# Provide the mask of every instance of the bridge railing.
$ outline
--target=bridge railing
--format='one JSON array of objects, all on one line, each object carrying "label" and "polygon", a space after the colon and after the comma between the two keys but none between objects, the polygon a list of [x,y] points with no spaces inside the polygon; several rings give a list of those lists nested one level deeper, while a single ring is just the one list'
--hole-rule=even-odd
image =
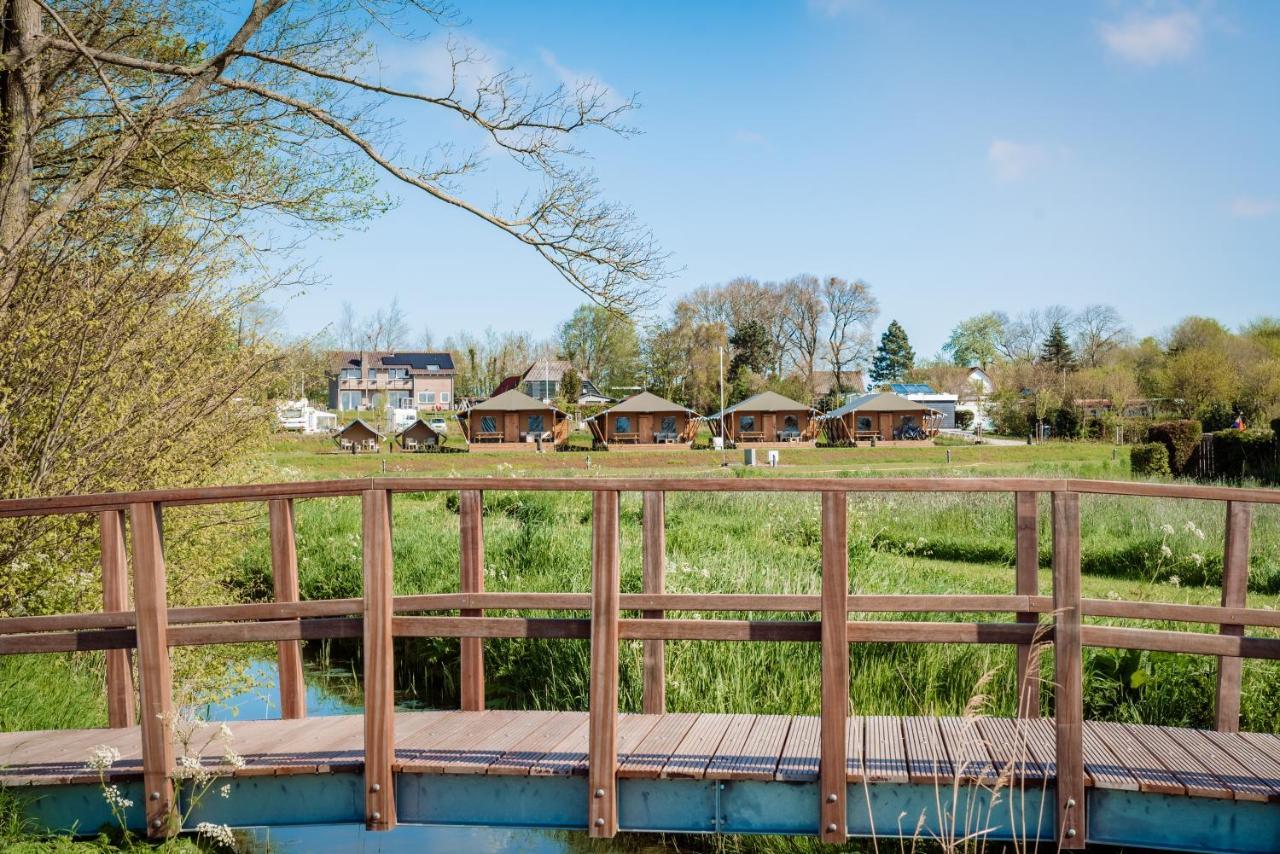
[{"label": "bridge railing", "polygon": [[[104,609],[101,613],[0,618],[0,654],[106,650],[110,726],[132,726],[135,718],[130,649],[137,649],[139,712],[148,823],[153,834],[169,833],[173,801],[172,691],[169,646],[272,641],[277,642],[283,716],[306,714],[299,641],[362,637],[364,646],[366,826],[376,831],[395,827],[393,637],[456,637],[461,639],[461,704],[467,710],[484,709],[483,638],[590,638],[589,831],[604,838],[617,832],[618,642],[634,638],[644,642],[644,712],[665,712],[664,641],[673,640],[816,642],[821,645],[820,791],[821,837],[832,842],[846,838],[846,730],[849,713],[849,643],[997,643],[1017,646],[1018,714],[1039,715],[1035,643],[1053,643],[1058,843],[1066,849],[1084,846],[1085,808],[1082,738],[1082,648],[1089,645],[1218,656],[1216,728],[1238,728],[1242,657],[1280,659],[1280,639],[1245,636],[1245,626],[1280,628],[1280,612],[1245,607],[1252,503],[1280,504],[1280,491],[1166,484],[1016,478],[774,479],[767,480],[470,478],[376,478],[0,501],[0,517],[94,512],[100,524]],[[1010,493],[1016,525],[1014,592],[1009,595],[850,595],[848,573],[847,508],[849,494],[874,492]],[[821,498],[821,594],[677,594],[664,591],[666,492],[816,492]],[[1080,587],[1080,494],[1122,495],[1226,502],[1222,606],[1084,599]],[[483,491],[590,491],[592,498],[591,590],[587,593],[484,592]],[[275,602],[168,608],[161,513],[165,506],[267,501]],[[458,491],[461,584],[457,593],[393,596],[392,498],[395,493]],[[294,531],[294,500],[358,496],[362,503],[363,598],[299,602]],[[620,594],[620,493],[642,493],[643,593]],[[1012,622],[907,622],[849,619],[849,613],[1011,613]],[[1053,589],[1048,597],[1038,591],[1038,495],[1050,495]],[[1084,616],[1218,624],[1218,634],[1084,624]],[[816,613],[818,620],[674,619],[667,612]],[[489,617],[486,610],[584,611],[586,619]],[[134,605],[129,605],[128,563],[132,564]],[[413,616],[455,610],[458,616]]]}]

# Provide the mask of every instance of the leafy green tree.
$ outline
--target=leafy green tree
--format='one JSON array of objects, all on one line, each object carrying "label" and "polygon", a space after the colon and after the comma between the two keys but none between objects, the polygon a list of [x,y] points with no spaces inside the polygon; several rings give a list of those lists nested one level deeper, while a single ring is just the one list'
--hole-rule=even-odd
[{"label": "leafy green tree", "polygon": [[753,319],[745,322],[730,335],[729,342],[733,354],[728,371],[731,381],[744,369],[756,374],[764,375],[774,360],[774,344],[769,331],[763,323]]},{"label": "leafy green tree", "polygon": [[576,404],[582,393],[582,380],[576,369],[571,367],[564,372],[561,379],[559,390],[561,399],[571,405]]},{"label": "leafy green tree", "polygon": [[579,307],[559,329],[559,349],[582,375],[589,378],[603,391],[637,384],[641,357],[639,336],[634,322],[628,317],[595,304],[587,304]]},{"label": "leafy green tree", "polygon": [[872,363],[870,378],[876,385],[900,381],[914,368],[915,354],[910,345],[906,330],[894,319],[883,334]]},{"label": "leafy green tree", "polygon": [[1057,373],[1072,372],[1078,368],[1078,362],[1061,323],[1055,321],[1041,349],[1039,360],[1041,364],[1050,367]]},{"label": "leafy green tree", "polygon": [[966,367],[977,365],[985,369],[999,358],[1000,344],[1005,334],[1006,321],[999,313],[989,312],[963,320],[954,328],[942,348],[950,357],[955,365]]}]

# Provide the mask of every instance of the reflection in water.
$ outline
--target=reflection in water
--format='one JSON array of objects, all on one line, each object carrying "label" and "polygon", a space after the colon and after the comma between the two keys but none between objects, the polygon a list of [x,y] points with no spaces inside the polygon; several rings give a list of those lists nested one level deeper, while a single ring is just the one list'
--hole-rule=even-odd
[{"label": "reflection in water", "polygon": [[[251,663],[247,672],[255,688],[220,701],[207,704],[197,711],[199,716],[208,721],[277,719],[281,718],[276,663],[272,660],[258,660]],[[359,683],[350,671],[326,668],[309,662],[304,668],[304,677],[306,684],[306,707],[308,716],[322,716],[346,714],[359,714],[362,710]]]}]

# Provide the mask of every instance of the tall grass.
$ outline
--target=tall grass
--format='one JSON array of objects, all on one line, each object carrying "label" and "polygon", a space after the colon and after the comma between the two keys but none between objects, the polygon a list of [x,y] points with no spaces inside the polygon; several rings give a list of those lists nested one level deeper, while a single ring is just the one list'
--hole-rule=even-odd
[{"label": "tall grass", "polygon": [[[850,575],[854,592],[1012,593],[1012,503],[1008,497],[947,495],[853,496],[850,500]],[[667,503],[668,591],[673,592],[817,593],[820,589],[820,532],[817,497],[791,494],[671,493]],[[1096,557],[1110,553],[1114,575],[1085,574],[1084,593],[1090,597],[1213,603],[1220,593],[1204,579],[1176,578],[1195,562],[1189,555],[1220,551],[1222,523],[1211,527],[1221,505],[1085,497],[1086,548]],[[865,714],[961,714],[981,677],[989,673],[990,711],[1001,715],[1015,712],[1014,653],[1011,647],[952,644],[855,644],[852,650],[852,708]],[[816,713],[820,703],[819,650],[815,643],[668,642],[668,701],[672,711]],[[588,591],[590,584],[590,499],[587,494],[490,492],[485,497],[485,589],[496,591]],[[1211,724],[1215,659],[1146,652],[1124,660],[1110,650],[1086,650],[1087,709],[1094,718],[1196,726]],[[487,694],[493,707],[583,709],[587,698],[588,650],[584,640],[495,640],[486,642]],[[449,493],[396,496],[393,514],[397,593],[444,592],[458,590],[458,528],[455,497]],[[301,588],[305,598],[358,596],[362,585],[358,501],[336,498],[299,504],[298,543]],[[457,641],[402,639],[396,645],[401,700],[432,707],[457,706]],[[1280,705],[1268,687],[1280,671],[1269,662],[1248,661],[1242,709],[1246,728],[1274,731],[1280,723]],[[639,496],[625,495],[622,504],[622,589],[641,591]],[[249,596],[267,596],[270,581],[266,544],[258,542],[240,559],[240,582]],[[640,709],[641,657],[639,642],[623,644],[620,693],[622,710]],[[1276,552],[1275,514],[1260,513],[1254,532],[1262,562]],[[1122,556],[1141,549],[1153,535],[1174,555],[1125,567]],[[335,644],[329,651],[338,660],[358,661],[358,644]],[[1253,605],[1275,606],[1274,595],[1252,595]],[[870,615],[891,619],[933,619],[924,615]],[[812,614],[776,614],[775,619],[812,619]],[[940,619],[989,619],[984,615],[954,615]],[[981,555],[963,551],[966,542],[986,550]],[[1047,570],[1041,588],[1051,589]]]}]

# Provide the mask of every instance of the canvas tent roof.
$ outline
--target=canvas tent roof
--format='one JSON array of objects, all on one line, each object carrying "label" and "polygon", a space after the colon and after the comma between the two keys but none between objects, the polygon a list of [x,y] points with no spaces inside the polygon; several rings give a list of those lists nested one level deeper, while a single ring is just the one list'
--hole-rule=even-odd
[{"label": "canvas tent roof", "polygon": [[551,409],[560,412],[557,408],[534,398],[517,389],[511,389],[488,399],[471,407],[468,411],[489,412],[499,411],[504,412]]},{"label": "canvas tent roof", "polygon": [[357,418],[338,431],[337,436],[341,436],[354,428],[358,425],[367,430],[379,438],[384,438],[382,433],[368,424],[368,423],[359,418]]},{"label": "canvas tent roof", "polygon": [[420,417],[413,422],[397,434],[397,438],[402,437],[418,426],[421,425],[434,435],[439,435],[425,420]]},{"label": "canvas tent roof", "polygon": [[798,402],[772,391],[765,391],[752,396],[723,410],[707,417],[708,420],[718,419],[722,415],[728,415],[738,410],[755,411],[811,411],[813,407]]},{"label": "canvas tent roof", "polygon": [[611,414],[642,413],[663,413],[694,412],[688,408],[675,403],[650,392],[644,391],[627,398],[608,409],[587,420],[594,420],[603,416]]},{"label": "canvas tent roof", "polygon": [[917,412],[922,409],[930,409],[923,404],[890,392],[864,394],[848,401],[843,405],[823,416],[825,418],[837,418],[856,411],[893,412]]}]

